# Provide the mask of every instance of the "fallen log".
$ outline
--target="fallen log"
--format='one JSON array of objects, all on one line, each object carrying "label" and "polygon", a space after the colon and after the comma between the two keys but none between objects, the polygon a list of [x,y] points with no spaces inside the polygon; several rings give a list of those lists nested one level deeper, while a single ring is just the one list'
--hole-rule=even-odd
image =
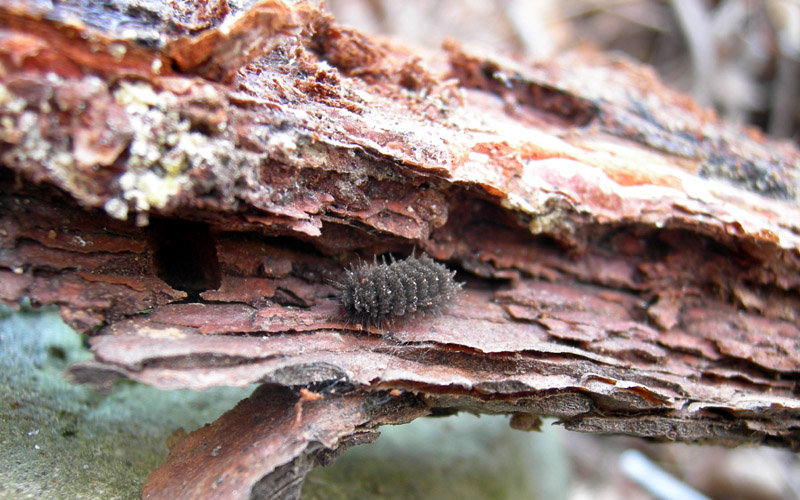
[{"label": "fallen log", "polygon": [[[614,55],[567,54],[549,61],[522,62],[467,49],[455,43],[425,54],[344,28],[313,3],[265,0],[234,8],[226,2],[205,2],[196,12],[165,4],[158,11],[137,5],[14,3],[0,5],[0,299],[6,304],[56,304],[71,327],[90,334],[96,361],[72,367],[76,378],[102,385],[119,376],[166,389],[263,384],[263,388],[216,422],[185,437],[148,481],[144,498],[202,498],[297,497],[305,473],[351,445],[373,440],[377,426],[457,411],[513,414],[512,426],[535,429],[539,416],[556,416],[568,430],[700,443],[755,444],[800,449],[800,294],[800,156],[796,147],[724,121],[659,83],[651,70]],[[387,254],[402,256],[421,251],[455,269],[464,291],[441,314],[384,325],[359,325],[343,317],[334,284],[349,266]]]}]

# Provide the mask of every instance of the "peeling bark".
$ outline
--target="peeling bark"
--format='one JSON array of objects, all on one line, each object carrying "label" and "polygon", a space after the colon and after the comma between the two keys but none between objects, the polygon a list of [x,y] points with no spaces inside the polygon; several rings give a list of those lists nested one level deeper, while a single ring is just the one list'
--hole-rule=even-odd
[{"label": "peeling bark", "polygon": [[[196,12],[132,1],[114,4],[6,2],[0,9],[0,301],[58,305],[67,323],[90,334],[96,361],[72,368],[77,378],[102,384],[117,375],[166,389],[266,385],[215,423],[182,439],[147,484],[144,497],[296,498],[305,473],[348,446],[371,440],[378,425],[461,410],[515,414],[512,426],[535,429],[538,416],[555,416],[570,430],[702,443],[757,444],[800,449],[800,207],[800,151],[724,121],[661,85],[650,70],[608,55],[566,55],[550,61],[518,62],[448,43],[442,50],[423,54],[346,29],[310,3],[267,0],[247,3],[204,2]],[[456,267],[465,290],[443,314],[378,328],[344,323],[331,285],[349,264],[384,253],[409,254],[415,249]]]},{"label": "peeling bark", "polygon": [[[424,414],[425,406],[412,396],[392,398],[378,392],[335,395],[329,390],[326,398],[317,398],[302,395],[299,399],[293,391],[277,386],[265,385],[214,423],[190,434],[173,447],[167,462],[151,475],[144,489],[143,498],[194,498],[207,496],[212,491],[215,498],[298,498],[304,476],[316,465],[326,465],[349,446],[372,442],[378,435],[373,429],[380,424],[409,421]],[[388,408],[387,399],[392,399],[389,421],[375,409]]]}]

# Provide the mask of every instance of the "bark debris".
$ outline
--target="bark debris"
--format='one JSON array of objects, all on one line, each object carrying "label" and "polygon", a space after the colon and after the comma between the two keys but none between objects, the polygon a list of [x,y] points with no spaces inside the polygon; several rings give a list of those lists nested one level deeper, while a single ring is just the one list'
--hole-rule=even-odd
[{"label": "bark debris", "polygon": [[[351,445],[372,440],[379,425],[462,410],[512,414],[518,427],[536,428],[535,416],[555,416],[569,430],[701,443],[756,444],[800,449],[800,207],[800,154],[795,146],[724,121],[660,84],[651,70],[614,55],[567,54],[551,60],[521,62],[452,43],[424,53],[341,26],[317,5],[301,1],[201,2],[197,11],[175,4],[131,1],[111,4],[70,2],[5,2],[0,10],[0,299],[7,304],[56,304],[69,325],[90,335],[96,361],[73,367],[75,377],[102,385],[120,376],[165,389],[264,384],[261,389],[218,421],[175,444],[166,463],[150,476],[145,498],[250,498],[296,498],[305,473]],[[443,314],[378,328],[343,322],[332,284],[348,265],[390,252],[401,256],[421,251],[457,270],[465,290]]]}]

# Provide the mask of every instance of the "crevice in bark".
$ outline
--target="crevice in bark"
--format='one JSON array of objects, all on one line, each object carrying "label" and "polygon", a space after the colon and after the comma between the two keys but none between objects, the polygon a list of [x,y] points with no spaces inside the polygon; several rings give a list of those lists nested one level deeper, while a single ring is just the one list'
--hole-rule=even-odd
[{"label": "crevice in bark", "polygon": [[188,301],[198,301],[202,292],[219,288],[221,281],[221,272],[214,239],[207,224],[177,219],[166,219],[154,218],[150,223],[148,232],[153,251],[155,274],[174,289],[186,292]]}]

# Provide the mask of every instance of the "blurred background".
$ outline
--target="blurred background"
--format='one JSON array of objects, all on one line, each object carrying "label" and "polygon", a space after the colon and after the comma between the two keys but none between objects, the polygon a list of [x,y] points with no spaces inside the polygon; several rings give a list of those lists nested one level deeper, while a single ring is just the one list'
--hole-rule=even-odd
[{"label": "blurred background", "polygon": [[377,443],[350,448],[330,466],[312,470],[303,487],[301,500],[428,500],[791,500],[800,498],[800,463],[797,455],[786,450],[740,447],[732,450],[718,446],[671,443],[654,443],[631,437],[582,434],[567,431],[550,419],[543,420],[540,432],[527,432],[511,429],[508,416],[460,414],[441,418],[422,418],[401,426],[383,426]]},{"label": "blurred background", "polygon": [[405,42],[435,48],[447,37],[529,59],[542,59],[569,50],[622,51],[637,60],[651,65],[668,85],[691,95],[702,105],[715,108],[721,117],[755,126],[772,136],[800,140],[800,109],[797,98],[800,85],[800,1],[796,0],[570,0],[327,0],[328,7],[340,22],[368,33],[390,35]]},{"label": "blurred background", "polygon": [[[747,1],[657,0],[326,0],[337,21],[373,35],[387,35],[406,44],[430,48],[439,47],[446,37],[528,60],[541,60],[566,51],[618,51],[653,67],[667,85],[693,96],[702,105],[713,108],[725,119],[752,125],[771,135],[796,141],[800,138],[800,108],[797,97],[800,84],[800,0]],[[304,498],[494,498],[680,500],[800,500],[800,458],[785,450],[649,443],[636,438],[574,434],[546,422],[541,433],[523,433],[509,429],[508,418],[462,415],[445,419],[424,419],[396,428],[386,428],[376,444],[351,450],[330,468],[313,471],[304,490]],[[382,480],[365,490],[350,491],[354,478],[374,469]],[[441,491],[434,480],[423,487],[420,483],[426,475],[447,477],[450,486]],[[483,475],[487,470],[509,489],[496,489]],[[671,474],[678,482],[671,485],[659,481],[659,471]],[[432,436],[412,445],[419,436]],[[520,474],[534,481],[519,481]],[[410,462],[414,471],[405,475]],[[338,487],[341,496],[331,495]],[[688,484],[695,492],[680,487]]]}]

